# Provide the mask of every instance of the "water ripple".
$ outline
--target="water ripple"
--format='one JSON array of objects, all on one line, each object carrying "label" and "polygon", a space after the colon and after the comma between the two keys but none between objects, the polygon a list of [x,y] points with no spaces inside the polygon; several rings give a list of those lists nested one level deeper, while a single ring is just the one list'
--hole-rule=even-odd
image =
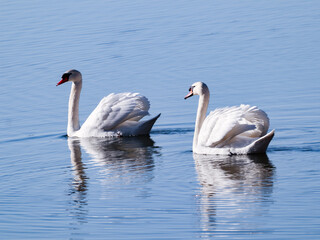
[{"label": "water ripple", "polygon": [[159,129],[153,130],[152,129],[151,134],[158,134],[156,135],[160,134],[167,135],[182,134],[186,134],[190,132],[192,132],[195,130],[192,128],[176,128],[174,129]]},{"label": "water ripple", "polygon": [[46,138],[56,137],[61,138],[66,138],[67,136],[60,133],[50,133],[52,134],[48,134],[32,135],[23,137],[19,137],[6,139],[0,140],[0,143],[5,143],[18,142],[30,140]]},{"label": "water ripple", "polygon": [[268,148],[268,152],[289,152],[293,151],[298,152],[320,152],[320,148],[316,146],[312,147],[314,146],[295,147],[291,147],[277,146],[273,146]]}]

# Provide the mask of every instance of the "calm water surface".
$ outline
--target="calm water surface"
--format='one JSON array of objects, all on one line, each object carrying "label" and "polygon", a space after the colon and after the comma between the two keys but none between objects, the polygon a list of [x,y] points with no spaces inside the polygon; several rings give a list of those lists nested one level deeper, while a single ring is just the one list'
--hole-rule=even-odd
[{"label": "calm water surface", "polygon": [[[0,6],[1,33],[0,38],[0,171],[0,239],[268,239],[320,239],[320,80],[320,3],[316,1],[179,1],[59,1],[50,2],[46,1],[1,1]],[[243,103],[256,105],[267,112],[271,120],[271,128],[277,131],[266,155],[248,156],[208,156],[194,155],[191,150],[197,98],[183,100],[190,85],[197,80],[207,82],[212,94],[209,109]],[[84,82],[80,105],[80,120],[83,122],[102,97],[112,92],[139,92],[148,97],[151,103],[151,115],[162,113],[149,137],[114,139],[70,139],[66,138],[67,107],[70,85],[55,87],[62,73],[71,68],[75,68],[83,72]]]}]

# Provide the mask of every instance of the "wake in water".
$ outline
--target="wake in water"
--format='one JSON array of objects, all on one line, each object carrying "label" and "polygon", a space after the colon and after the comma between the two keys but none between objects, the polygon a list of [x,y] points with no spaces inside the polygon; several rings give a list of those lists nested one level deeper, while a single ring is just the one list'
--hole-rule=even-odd
[{"label": "wake in water", "polygon": [[[272,145],[269,147],[267,152],[320,152],[320,142],[310,142],[308,143],[300,144],[288,146],[278,145]],[[47,134],[30,134],[30,135],[4,139],[0,140],[0,143],[6,143],[26,141],[31,140],[43,139],[50,138],[48,139],[61,138],[68,139],[68,135],[61,133],[51,133]],[[183,135],[193,133],[194,129],[192,127],[174,128],[171,127],[167,128],[156,128],[150,132],[150,136],[155,135]],[[130,141],[135,141],[140,137],[135,137]],[[104,140],[108,142],[108,138]],[[191,150],[186,152],[192,152]],[[119,137],[122,138],[127,138],[125,137]],[[113,138],[109,138],[109,140]]]},{"label": "wake in water", "polygon": [[310,146],[305,146],[289,147],[277,146],[273,146],[268,149],[268,152],[286,152],[290,151],[301,152],[320,152],[320,147],[318,146],[312,146],[308,145]]},{"label": "wake in water", "polygon": [[30,140],[46,138],[66,138],[67,136],[68,135],[63,135],[60,133],[53,133],[49,134],[41,134],[24,136],[20,137],[4,139],[0,141],[0,143],[4,143],[17,142]]},{"label": "wake in water", "polygon": [[155,134],[156,135],[169,135],[182,134],[186,134],[194,131],[193,128],[169,128],[165,129],[165,128],[163,129],[156,129],[151,131],[151,135]]}]

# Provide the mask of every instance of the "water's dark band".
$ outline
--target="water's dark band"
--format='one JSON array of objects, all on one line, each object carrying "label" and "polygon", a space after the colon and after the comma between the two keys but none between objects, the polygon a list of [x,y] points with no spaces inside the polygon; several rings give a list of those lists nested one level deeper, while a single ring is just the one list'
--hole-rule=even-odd
[{"label": "water's dark band", "polygon": [[[310,144],[306,143],[304,146],[298,145],[300,146],[269,146],[267,153],[268,152],[289,152],[293,151],[298,152],[320,152],[320,142],[315,142]],[[24,137],[0,140],[0,144],[3,143],[21,142],[23,141],[40,139],[47,138],[60,138],[67,139],[67,135],[66,134],[56,133],[52,133],[50,134],[36,135],[32,135]],[[192,128],[159,128],[161,129],[156,129],[151,131],[150,135],[151,139],[153,135],[174,135],[179,134],[181,135],[191,133],[195,130]]]}]

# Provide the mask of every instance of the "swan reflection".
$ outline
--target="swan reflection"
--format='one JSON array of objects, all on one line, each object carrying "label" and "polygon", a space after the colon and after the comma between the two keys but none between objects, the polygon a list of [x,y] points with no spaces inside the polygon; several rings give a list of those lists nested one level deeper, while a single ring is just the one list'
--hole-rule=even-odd
[{"label": "swan reflection", "polygon": [[[84,207],[87,205],[87,201],[86,197],[87,193],[87,182],[88,178],[86,175],[85,170],[86,168],[82,161],[82,155],[79,141],[76,141],[68,139],[68,146],[70,150],[70,155],[71,161],[73,168],[73,173],[74,175],[69,195],[71,196],[70,205],[71,207],[69,211],[71,215],[76,219],[78,223],[86,223],[87,209]],[[74,224],[73,228],[76,228],[76,224]]]},{"label": "swan reflection", "polygon": [[194,154],[195,165],[201,187],[201,195],[200,200],[202,224],[203,230],[205,234],[216,230],[222,225],[233,230],[237,230],[237,222],[241,221],[242,217],[253,216],[258,216],[269,209],[268,207],[272,201],[271,194],[272,196],[274,168],[266,154],[258,155],[244,155],[222,156],[202,155]]},{"label": "swan reflection", "polygon": [[82,161],[82,155],[79,141],[68,139],[68,146],[70,150],[70,156],[71,162],[73,166],[74,180],[72,185],[73,185],[75,190],[79,192],[85,192],[87,189],[86,183],[87,181],[87,177],[85,171],[85,166]]},{"label": "swan reflection", "polygon": [[69,138],[68,141],[69,148],[71,152],[71,161],[75,172],[74,185],[77,191],[86,190],[86,185],[87,177],[85,173],[85,168],[81,156],[81,151],[80,146],[90,156],[87,164],[91,164],[98,167],[99,176],[98,179],[104,185],[112,186],[112,182],[121,182],[121,184],[127,184],[133,181],[149,182],[153,177],[152,172],[154,165],[153,154],[159,154],[158,148],[154,146],[154,142],[149,136],[140,136],[142,137],[126,138],[114,138],[110,139],[100,138],[84,138],[80,139],[76,138]]},{"label": "swan reflection", "polygon": [[153,154],[159,154],[158,148],[154,146],[154,141],[149,137],[144,137],[104,139],[102,138],[68,138],[68,146],[70,150],[70,156],[73,169],[73,178],[69,193],[71,198],[69,211],[76,220],[74,228],[77,224],[86,222],[87,210],[87,198],[88,184],[89,178],[91,183],[97,181],[103,186],[99,189],[102,198],[108,197],[112,188],[116,189],[115,193],[125,185],[131,185],[136,188],[139,183],[144,187],[138,189],[140,195],[144,196],[148,195],[145,184],[153,179],[153,171],[154,165]]}]

